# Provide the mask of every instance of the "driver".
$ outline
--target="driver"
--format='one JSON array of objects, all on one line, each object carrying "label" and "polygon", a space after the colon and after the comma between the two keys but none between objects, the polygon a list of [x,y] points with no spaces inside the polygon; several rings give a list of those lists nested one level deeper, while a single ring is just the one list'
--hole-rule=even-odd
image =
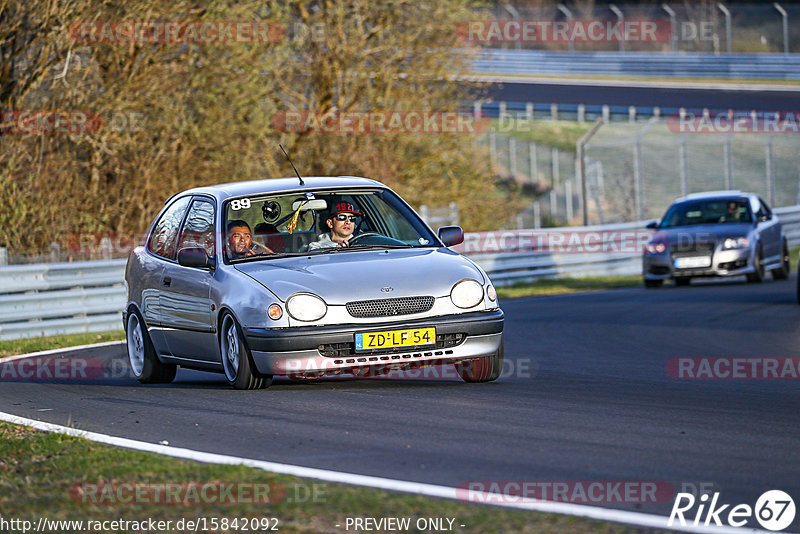
[{"label": "driver", "polygon": [[334,204],[326,219],[326,223],[330,231],[319,235],[316,242],[309,243],[308,248],[309,251],[332,248],[349,246],[349,242],[355,230],[357,220],[362,215],[351,202],[339,201]]},{"label": "driver", "polygon": [[266,247],[252,241],[252,233],[249,224],[243,220],[233,220],[228,223],[227,228],[227,240],[229,256],[232,260],[250,256],[273,253],[273,251]]}]

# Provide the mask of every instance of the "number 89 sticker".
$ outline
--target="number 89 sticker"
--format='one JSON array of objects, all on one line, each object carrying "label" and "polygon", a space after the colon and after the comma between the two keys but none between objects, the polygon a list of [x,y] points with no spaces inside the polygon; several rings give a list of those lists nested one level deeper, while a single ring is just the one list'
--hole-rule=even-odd
[{"label": "number 89 sticker", "polygon": [[247,197],[243,199],[239,199],[231,201],[230,205],[232,210],[237,211],[244,209],[249,209],[251,206],[251,201]]},{"label": "number 89 sticker", "polygon": [[772,531],[777,531],[782,530],[789,526],[793,521],[796,513],[795,504],[792,498],[786,493],[780,490],[771,490],[762,494],[756,502],[755,510],[757,521],[765,528]]}]

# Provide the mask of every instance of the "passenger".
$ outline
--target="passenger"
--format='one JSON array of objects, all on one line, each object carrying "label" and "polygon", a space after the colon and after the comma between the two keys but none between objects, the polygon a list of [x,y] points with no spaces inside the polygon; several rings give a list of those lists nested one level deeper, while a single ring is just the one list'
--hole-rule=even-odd
[{"label": "passenger", "polygon": [[266,247],[252,241],[252,235],[250,226],[245,220],[233,220],[228,223],[227,228],[227,236],[228,254],[231,259],[237,259],[246,257],[273,253],[273,251]]},{"label": "passenger", "polygon": [[326,219],[326,223],[330,231],[319,235],[316,242],[309,243],[308,248],[309,251],[340,247],[347,247],[356,227],[356,223],[362,214],[358,211],[352,203],[341,201],[334,204]]}]

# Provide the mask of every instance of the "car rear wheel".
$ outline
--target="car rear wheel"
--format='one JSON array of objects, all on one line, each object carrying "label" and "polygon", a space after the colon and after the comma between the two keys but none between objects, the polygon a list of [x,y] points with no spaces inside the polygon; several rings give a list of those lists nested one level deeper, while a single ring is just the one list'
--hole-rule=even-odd
[{"label": "car rear wheel", "polygon": [[226,312],[221,322],[220,337],[219,341],[223,367],[225,375],[230,385],[236,389],[258,389],[267,387],[271,384],[273,379],[272,375],[262,375],[257,372],[253,363],[251,352],[244,341],[240,328],[233,316]]},{"label": "car rear wheel", "polygon": [[747,274],[747,281],[753,283],[759,283],[763,281],[765,275],[763,253],[760,245],[755,255],[754,264],[754,272]]},{"label": "car rear wheel", "polygon": [[662,287],[663,283],[663,280],[656,280],[644,279],[644,284],[646,288],[658,288]]},{"label": "car rear wheel", "polygon": [[784,280],[788,278],[791,270],[789,252],[788,247],[785,240],[783,244],[781,266],[777,269],[771,271],[774,280]]},{"label": "car rear wheel", "polygon": [[502,370],[504,358],[504,342],[501,336],[501,342],[497,351],[488,356],[467,360],[456,364],[456,370],[463,380],[467,382],[488,382],[496,380],[500,375]]},{"label": "car rear wheel", "polygon": [[169,383],[176,377],[177,365],[165,364],[159,361],[141,316],[136,310],[132,309],[129,313],[126,327],[127,349],[129,363],[132,373],[140,383]]}]

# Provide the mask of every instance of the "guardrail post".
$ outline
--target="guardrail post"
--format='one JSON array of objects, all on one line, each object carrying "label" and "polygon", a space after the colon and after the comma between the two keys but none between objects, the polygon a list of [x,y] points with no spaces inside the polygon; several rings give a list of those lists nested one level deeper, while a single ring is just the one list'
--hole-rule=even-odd
[{"label": "guardrail post", "polygon": [[8,249],[4,246],[0,248],[0,266],[4,266],[8,265]]},{"label": "guardrail post", "polygon": [[480,119],[481,118],[482,110],[482,102],[478,101],[473,103],[473,117],[476,121]]},{"label": "guardrail post", "polygon": [[[541,207],[539,201],[534,201],[533,206],[534,228],[537,229],[541,228],[541,213],[540,215]],[[798,194],[800,197],[800,190]]]},{"label": "guardrail post", "polygon": [[635,122],[636,118],[637,110],[635,106],[629,106],[628,114],[629,118],[629,122],[631,123]]},{"label": "guardrail post", "polygon": [[499,119],[502,120],[505,118],[507,111],[507,104],[505,101],[501,101],[498,106],[499,112],[498,110]]},{"label": "guardrail post", "polygon": [[682,135],[679,153],[679,157],[680,179],[682,196],[688,195],[689,191],[688,164],[688,147],[687,134]]},{"label": "guardrail post", "polygon": [[527,104],[526,102],[526,120],[530,122],[534,121],[534,106],[532,102],[528,102]]},{"label": "guardrail post", "polygon": [[530,177],[532,184],[536,183],[538,179],[538,167],[537,148],[535,143],[531,142],[529,144],[529,155],[530,173]]},{"label": "guardrail post", "polygon": [[610,122],[610,107],[607,105],[603,105],[602,108],[602,118],[603,122],[607,123]]},{"label": "guardrail post", "polygon": [[551,120],[556,121],[558,120],[558,115],[559,113],[558,108],[558,104],[554,103],[552,103],[550,107],[551,109]]},{"label": "guardrail post", "polygon": [[577,110],[577,119],[578,123],[584,123],[585,121],[585,105],[583,104],[579,104]]},{"label": "guardrail post", "polygon": [[59,261],[60,257],[60,244],[56,242],[51,242],[49,246],[49,258],[50,262],[55,263]]}]

